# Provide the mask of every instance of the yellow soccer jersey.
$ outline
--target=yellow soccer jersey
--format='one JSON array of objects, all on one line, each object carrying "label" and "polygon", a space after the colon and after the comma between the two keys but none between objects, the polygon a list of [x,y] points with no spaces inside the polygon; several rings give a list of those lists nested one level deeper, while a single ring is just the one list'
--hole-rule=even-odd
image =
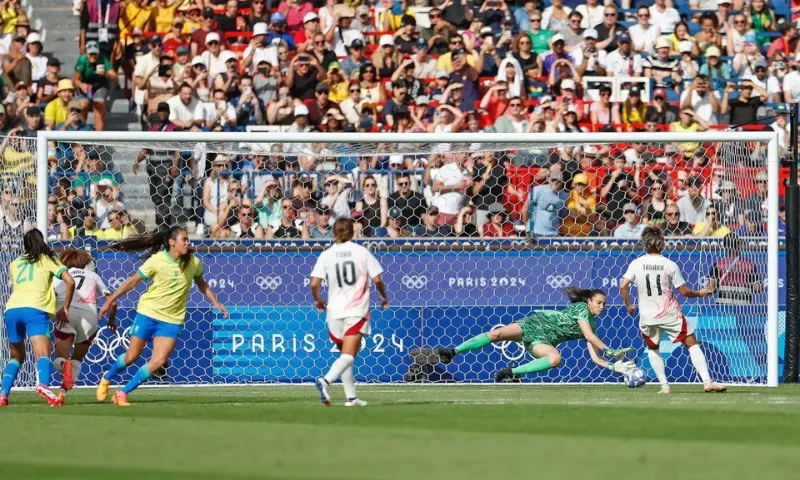
[{"label": "yellow soccer jersey", "polygon": [[14,308],[32,308],[46,312],[51,316],[55,316],[56,306],[56,299],[52,285],[53,277],[59,278],[68,269],[57,259],[53,259],[43,254],[37,263],[29,263],[23,256],[16,259],[10,264],[10,279],[12,283],[12,293],[6,305],[6,310]]},{"label": "yellow soccer jersey", "polygon": [[186,308],[193,280],[202,274],[202,264],[196,256],[192,256],[191,260],[182,273],[180,269],[180,262],[171,258],[165,250],[150,257],[138,270],[139,275],[146,280],[152,280],[150,287],[140,298],[137,311],[142,314],[157,320],[172,324],[183,325],[185,321]]}]

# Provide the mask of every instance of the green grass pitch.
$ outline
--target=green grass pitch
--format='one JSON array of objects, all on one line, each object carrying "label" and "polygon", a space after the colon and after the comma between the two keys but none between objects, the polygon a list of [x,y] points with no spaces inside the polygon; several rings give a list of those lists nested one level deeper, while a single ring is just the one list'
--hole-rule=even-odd
[{"label": "green grass pitch", "polygon": [[[130,396],[133,406],[127,409],[94,403],[94,390],[76,389],[65,408],[49,408],[31,392],[14,392],[9,408],[0,409],[0,479],[240,479],[251,478],[320,479],[627,479],[792,479],[800,476],[800,387],[732,388],[725,394],[704,394],[699,386],[676,386],[671,396],[657,395],[657,385],[634,390],[619,386],[425,386],[413,385],[359,386],[359,396],[370,402],[369,408],[321,407],[312,385],[190,388],[142,388]],[[342,396],[340,385],[333,390],[335,400]]]}]

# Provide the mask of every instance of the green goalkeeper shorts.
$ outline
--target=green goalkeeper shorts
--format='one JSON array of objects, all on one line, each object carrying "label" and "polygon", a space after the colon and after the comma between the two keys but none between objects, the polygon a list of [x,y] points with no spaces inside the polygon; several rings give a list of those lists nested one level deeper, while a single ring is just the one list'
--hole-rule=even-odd
[{"label": "green goalkeeper shorts", "polygon": [[543,327],[546,318],[543,314],[535,313],[516,322],[522,329],[522,342],[526,351],[532,354],[533,347],[539,344],[554,345],[553,340],[549,338]]}]

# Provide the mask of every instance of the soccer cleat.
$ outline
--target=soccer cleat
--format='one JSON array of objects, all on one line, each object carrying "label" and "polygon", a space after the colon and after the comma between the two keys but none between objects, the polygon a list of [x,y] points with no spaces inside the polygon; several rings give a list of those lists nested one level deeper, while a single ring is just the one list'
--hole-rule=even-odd
[{"label": "soccer cleat", "polygon": [[671,393],[671,389],[669,385],[662,385],[660,391],[657,393],[662,394],[669,394]]},{"label": "soccer cleat", "polygon": [[368,402],[361,400],[357,398],[353,398],[351,399],[347,399],[345,403],[344,404],[345,407],[366,407],[368,404]]},{"label": "soccer cleat", "polygon": [[65,405],[66,403],[66,394],[62,389],[58,394],[57,396],[62,405]]},{"label": "soccer cleat", "polygon": [[441,363],[447,364],[452,362],[452,361],[457,354],[457,351],[453,348],[436,348],[436,352],[440,358]]},{"label": "soccer cleat", "polygon": [[727,387],[718,384],[714,382],[709,382],[708,384],[704,386],[704,391],[708,393],[722,393],[726,391]]},{"label": "soccer cleat", "polygon": [[58,407],[62,406],[62,404],[58,397],[48,388],[41,384],[36,387],[35,391],[37,395],[45,400],[50,406],[54,407]]},{"label": "soccer cleat", "polygon": [[8,398],[6,395],[2,394],[0,394],[0,407],[3,407],[8,406]]},{"label": "soccer cleat", "polygon": [[505,381],[505,380],[513,377],[513,373],[511,368],[505,367],[498,371],[495,377],[495,382],[499,383]]},{"label": "soccer cleat", "polygon": [[127,394],[121,391],[117,391],[112,397],[112,403],[118,406],[123,407],[130,407],[130,404],[127,398]]},{"label": "soccer cleat", "polygon": [[323,405],[327,406],[331,406],[329,387],[330,385],[324,377],[319,377],[321,378],[316,379],[315,384],[320,396],[320,400]]},{"label": "soccer cleat", "polygon": [[107,399],[110,382],[107,380],[101,378],[100,384],[98,386],[96,390],[96,398],[98,402],[103,402]]},{"label": "soccer cleat", "polygon": [[62,384],[63,388],[68,391],[73,389],[74,385],[73,367],[71,360],[66,360],[63,365],[62,378],[63,376]]}]

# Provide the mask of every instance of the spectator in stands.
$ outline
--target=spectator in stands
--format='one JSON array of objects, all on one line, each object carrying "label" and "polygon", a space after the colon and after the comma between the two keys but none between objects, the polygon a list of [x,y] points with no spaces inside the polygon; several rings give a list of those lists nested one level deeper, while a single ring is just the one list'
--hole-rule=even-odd
[{"label": "spectator in stands", "polygon": [[376,179],[373,175],[367,174],[362,177],[362,188],[363,196],[361,200],[356,203],[355,210],[361,213],[364,220],[368,228],[367,235],[371,237],[370,233],[379,227],[387,225],[388,205],[387,198],[382,195],[378,188],[378,183]]},{"label": "spectator in stands", "polygon": [[363,34],[358,30],[352,27],[352,23],[354,16],[353,10],[349,8],[345,8],[334,15],[334,22],[325,33],[326,39],[338,57],[343,57],[347,55],[345,45],[351,45],[354,40],[359,39],[363,42],[364,38]]},{"label": "spectator in stands", "polygon": [[637,207],[635,203],[629,203],[623,205],[624,222],[614,230],[614,237],[620,239],[639,240],[645,227],[645,223],[640,223],[637,213]]},{"label": "spectator in stands", "polygon": [[[686,133],[707,131],[709,127],[708,123],[704,120],[694,111],[690,109],[682,109],[679,121],[670,124],[670,131],[675,132],[681,132]],[[678,157],[683,157],[687,159],[692,158],[694,154],[702,145],[698,142],[684,142],[677,145],[677,153]]]},{"label": "spectator in stands", "polygon": [[51,203],[48,200],[47,217],[48,225],[47,240],[50,241],[69,240],[69,226],[62,207],[55,202]]},{"label": "spectator in stands", "polygon": [[277,50],[275,46],[267,45],[266,41],[268,29],[266,23],[256,23],[252,28],[252,36],[248,46],[243,53],[241,63],[241,68],[252,71],[260,63],[264,61],[272,65],[278,65]]},{"label": "spectator in stands", "polygon": [[403,238],[412,236],[413,234],[412,230],[407,226],[407,222],[401,209],[394,207],[389,210],[388,215],[387,226],[375,229],[373,236],[376,237]]},{"label": "spectator in stands", "polygon": [[453,235],[453,228],[449,225],[445,223],[441,216],[439,209],[435,206],[430,206],[422,217],[422,223],[414,230],[417,237],[447,237]]},{"label": "spectator in stands", "polygon": [[255,93],[253,83],[253,78],[245,74],[239,79],[241,95],[230,100],[235,109],[237,119],[235,124],[241,126],[250,125],[261,125],[265,124],[265,107],[263,103]]},{"label": "spectator in stands", "polygon": [[285,22],[287,30],[291,33],[294,33],[302,31],[305,16],[314,11],[314,6],[309,2],[294,0],[288,0],[281,2],[276,11],[280,13],[285,17]]},{"label": "spectator in stands", "polygon": [[56,57],[51,57],[48,61],[45,76],[40,79],[37,84],[37,93],[36,97],[38,105],[45,105],[56,98],[57,92],[57,85],[60,79],[60,62]]},{"label": "spectator in stands", "polygon": [[292,51],[296,50],[296,46],[293,35],[289,32],[285,30],[286,26],[286,21],[284,15],[279,12],[275,12],[270,16],[269,27],[269,31],[266,38],[266,42],[268,45],[279,44],[284,44]]},{"label": "spectator in stands", "polygon": [[584,28],[581,27],[581,22],[583,17],[581,13],[573,10],[569,13],[568,18],[567,27],[559,31],[565,38],[565,49],[569,52],[571,52],[582,42],[583,36],[582,36]]},{"label": "spectator in stands", "polygon": [[666,0],[655,0],[654,5],[650,6],[649,11],[650,9],[651,20],[654,25],[658,26],[662,35],[672,32],[677,24],[681,21],[680,15],[676,9],[668,6]]},{"label": "spectator in stands", "polygon": [[391,82],[395,82],[402,80],[405,84],[408,90],[408,99],[415,99],[424,93],[424,87],[420,80],[415,77],[414,72],[415,67],[413,59],[409,58],[408,59],[402,60],[402,62],[391,77]]},{"label": "spectator in stands", "polygon": [[716,193],[719,198],[716,198],[714,203],[718,211],[718,215],[720,218],[720,222],[726,225],[736,225],[741,223],[742,200],[737,191],[736,185],[731,180],[723,180],[720,184]]},{"label": "spectator in stands", "polygon": [[317,35],[322,35],[323,43],[323,50],[326,50],[327,42],[324,42],[324,36],[320,27],[320,20],[318,14],[312,11],[306,14],[303,18],[303,28],[294,33],[294,37],[298,52],[311,52],[315,46],[314,42]]},{"label": "spectator in stands", "polygon": [[699,73],[711,80],[724,79],[730,78],[732,74],[730,66],[727,62],[723,62],[720,57],[721,53],[720,49],[715,46],[711,46],[705,51],[706,61],[700,66]]},{"label": "spectator in stands", "polygon": [[733,60],[733,71],[741,77],[750,76],[754,74],[754,67],[757,63],[766,66],[765,59],[761,52],[757,43],[757,38],[755,34],[746,36],[743,44],[740,50],[737,50]]},{"label": "spectator in stands", "polygon": [[609,86],[604,85],[599,90],[600,100],[592,103],[590,107],[590,120],[592,124],[599,124],[603,125],[610,124],[617,124],[621,123],[621,120],[618,106],[610,101],[612,90]]},{"label": "spectator in stands", "polygon": [[562,228],[564,233],[569,236],[576,237],[583,237],[587,236],[591,233],[593,223],[597,220],[596,211],[596,197],[590,192],[588,187],[589,183],[588,177],[582,173],[578,173],[572,179],[572,188],[566,203],[567,215],[565,216]]},{"label": "spectator in stands", "polygon": [[304,54],[301,54],[294,57],[291,62],[288,74],[285,80],[286,84],[290,87],[290,93],[292,97],[302,100],[309,100],[314,98],[315,85],[319,82],[325,80],[326,73],[321,67],[315,57]]},{"label": "spectator in stands", "polygon": [[[755,123],[757,118],[757,111],[768,99],[768,91],[751,80],[743,80],[737,85],[732,82],[727,82],[720,108],[720,114],[729,114],[729,123],[739,125]],[[734,100],[730,100],[730,96],[735,90],[739,90],[739,96]],[[752,94],[754,89],[757,95]]]},{"label": "spectator in stands", "polygon": [[[582,15],[581,28],[587,29],[590,28],[594,28],[603,22],[604,12],[604,5],[601,5],[598,0],[587,0],[584,2],[580,2],[580,4],[576,6],[575,11]],[[519,25],[521,29],[525,28],[521,25]]]},{"label": "spectator in stands", "polygon": [[[414,48],[418,40],[425,40],[418,37],[416,30],[416,21],[414,17],[409,15],[404,15],[403,18],[401,28],[394,33],[394,42],[398,51],[402,54],[407,55],[414,53]],[[369,18],[369,11],[367,8],[367,18]],[[427,43],[425,43],[426,48],[427,50]]]},{"label": "spectator in stands", "polygon": [[277,99],[282,82],[280,70],[277,66],[271,65],[266,59],[261,59],[256,66],[253,75],[253,84],[255,93],[264,105],[268,105]]},{"label": "spectator in stands", "polygon": [[31,75],[32,73],[32,81],[37,82],[45,76],[48,58],[41,54],[42,48],[41,36],[37,33],[34,32],[27,35],[26,40],[26,55],[32,66]]},{"label": "spectator in stands", "polygon": [[[117,0],[102,0],[98,2],[81,2],[79,17],[79,52],[85,55],[87,42],[92,41],[99,42],[101,51],[106,55],[110,56],[114,45],[120,37],[120,25],[125,25],[127,30],[136,26],[120,18],[122,4]],[[133,1],[126,4],[126,13],[129,5],[136,9],[137,2]],[[150,17],[149,13],[144,16]]]},{"label": "spectator in stands", "polygon": [[550,30],[556,33],[561,33],[567,29],[568,29],[568,17],[572,10],[571,8],[563,5],[563,0],[551,1],[551,5],[542,12],[542,27]]},{"label": "spectator in stands", "polygon": [[733,28],[728,29],[725,42],[728,56],[733,56],[742,51],[746,38],[755,39],[755,31],[750,28],[746,15],[740,12],[733,16]]},{"label": "spectator in stands", "polygon": [[698,75],[684,91],[681,95],[680,106],[681,110],[690,110],[696,113],[696,117],[702,120],[709,125],[713,125],[717,123],[716,116],[720,109],[719,94],[709,88],[708,78],[702,75]]},{"label": "spectator in stands", "polygon": [[71,100],[68,105],[67,116],[64,121],[55,125],[53,129],[55,130],[70,131],[90,131],[94,130],[91,126],[87,125],[83,119],[83,103],[79,100]]},{"label": "spectator in stands", "polygon": [[663,226],[662,229],[666,237],[673,237],[692,236],[692,231],[691,226],[686,222],[681,219],[681,213],[679,208],[675,203],[667,205],[664,215],[666,221]]},{"label": "spectator in stands", "polygon": [[327,43],[324,36],[320,33],[312,35],[313,40],[313,44],[309,54],[314,57],[315,57],[320,66],[327,71],[333,63],[338,63],[336,55],[333,51],[327,48]]},{"label": "spectator in stands", "polygon": [[260,23],[268,23],[270,14],[265,5],[265,0],[252,0],[250,3],[251,7],[250,11],[246,17],[246,24],[252,28],[255,24]]},{"label": "spectator in stands", "polygon": [[175,94],[176,86],[172,78],[172,66],[165,64],[160,65],[145,78],[145,90],[147,102],[146,112],[148,117],[154,115],[159,104],[165,102]]},{"label": "spectator in stands", "polygon": [[614,159],[612,169],[603,179],[600,197],[604,199],[605,207],[613,221],[618,222],[622,221],[624,212],[622,207],[636,198],[636,193],[633,187],[636,185],[634,176],[626,170],[626,160],[624,156],[620,156]]},{"label": "spectator in stands", "polygon": [[640,54],[633,52],[631,39],[627,32],[622,32],[615,37],[618,48],[608,53],[605,62],[605,67],[607,74],[611,76],[624,77],[640,76],[643,68],[642,59]]},{"label": "spectator in stands", "polygon": [[484,224],[489,220],[489,207],[502,201],[503,190],[508,182],[504,166],[498,162],[491,150],[486,152],[477,152],[472,155],[473,161],[473,183],[468,192],[471,198],[471,203],[475,206],[475,210],[472,214],[479,231],[482,231]]},{"label": "spectator in stands", "polygon": [[27,85],[32,84],[32,64],[25,53],[25,37],[15,36],[10,44],[8,53],[3,62],[3,80],[6,85],[15,85],[21,82]]},{"label": "spectator in stands", "polygon": [[489,206],[488,213],[488,222],[483,225],[481,230],[483,238],[501,238],[514,237],[518,236],[512,223],[508,221],[508,217],[502,204],[500,203],[495,203]]},{"label": "spectator in stands", "polygon": [[597,238],[600,237],[608,238],[613,236],[613,230],[610,228],[611,222],[608,212],[598,209],[598,213],[596,219],[591,225],[592,229],[588,236]]},{"label": "spectator in stands", "polygon": [[152,76],[156,74],[161,63],[161,57],[163,53],[163,45],[160,37],[156,35],[150,38],[149,43],[149,52],[137,58],[133,73],[133,79],[136,90],[146,90],[148,87],[148,82]]},{"label": "spectator in stands", "polygon": [[[234,197],[229,193],[236,188],[231,188],[231,163],[229,157],[225,155],[218,155],[212,162],[212,169],[210,174],[205,180],[203,186],[202,202],[204,209],[203,223],[209,228],[214,227],[218,223],[220,216],[228,202],[229,198]],[[198,228],[198,233],[202,235],[202,230]]]},{"label": "spectator in stands", "polygon": [[617,49],[617,37],[623,33],[627,34],[628,30],[623,24],[618,21],[618,8],[613,4],[605,5],[604,12],[604,17],[603,22],[595,27],[598,33],[598,41],[597,48],[606,50],[609,53]]},{"label": "spectator in stands", "polygon": [[454,225],[458,214],[466,198],[465,194],[466,190],[472,183],[470,178],[464,172],[464,155],[460,153],[454,154],[449,152],[444,154],[442,167],[430,174],[430,181],[431,189],[434,194],[432,205],[436,207],[439,214],[438,218],[440,222],[449,225]]},{"label": "spectator in stands", "polygon": [[564,187],[564,181],[562,172],[558,170],[552,170],[548,176],[548,184],[537,186],[531,189],[524,205],[521,217],[521,221],[527,225],[527,231],[534,236],[557,236],[564,217],[567,213],[566,204],[569,196]]},{"label": "spectator in stands", "polygon": [[706,210],[705,215],[705,219],[696,224],[693,229],[693,235],[697,237],[715,237],[719,238],[724,237],[732,232],[728,227],[720,223],[719,215],[715,206],[711,205]]},{"label": "spectator in stands", "polygon": [[[283,214],[281,208],[283,196],[280,186],[272,175],[258,175],[254,180],[254,191],[258,192],[254,204],[258,214],[258,224],[265,229],[270,226],[276,228],[280,225],[280,220]],[[296,197],[292,200],[296,211],[306,207],[314,208],[315,205],[310,202],[310,195],[308,198]],[[294,201],[299,198],[299,202]]]},{"label": "spectator in stands", "polygon": [[764,223],[766,223],[767,209],[768,176],[766,171],[759,171],[755,177],[754,182],[756,186],[756,191],[752,194],[744,199],[744,208],[739,221],[740,225],[744,223],[744,214],[749,211],[761,216]]},{"label": "spectator in stands", "polygon": [[230,238],[239,239],[243,238],[258,239],[263,239],[265,235],[264,229],[254,221],[255,214],[252,203],[246,198],[236,210],[236,222],[228,228],[226,238]]},{"label": "spectator in stands", "polygon": [[641,206],[642,217],[641,220],[643,224],[648,224],[653,226],[657,226],[663,224],[665,220],[665,213],[669,203],[666,197],[667,189],[666,184],[661,179],[657,179],[647,188],[647,192]]},{"label": "spectator in stands", "polygon": [[207,7],[203,10],[201,27],[193,32],[191,36],[191,42],[190,44],[192,57],[201,55],[207,50],[207,40],[206,38],[209,34],[214,33],[214,26],[216,15],[213,9],[209,7]]},{"label": "spectator in stands", "polygon": [[665,37],[659,37],[655,43],[656,56],[651,56],[644,60],[642,64],[643,68],[643,75],[654,79],[657,85],[662,86],[668,85],[670,80],[677,83],[682,81],[682,77],[679,73],[678,69],[679,65],[679,60],[670,56],[671,46],[669,40]]},{"label": "spectator in stands", "polygon": [[532,10],[529,15],[530,29],[526,31],[526,32],[531,39],[533,46],[533,52],[539,55],[543,55],[550,50],[551,40],[554,34],[551,30],[542,27],[542,14],[536,10]]},{"label": "spectator in stands", "polygon": [[118,210],[116,209],[109,212],[107,217],[109,223],[109,227],[95,233],[96,237],[101,240],[120,240],[129,237],[138,233],[131,223],[128,214],[125,210]]},{"label": "spectator in stands", "polygon": [[658,88],[653,91],[653,102],[647,107],[645,120],[653,121],[659,124],[670,124],[679,120],[679,112],[677,107],[667,101],[667,94],[664,88]]},{"label": "spectator in stands", "polygon": [[43,127],[41,109],[37,106],[28,106],[24,113],[24,122],[7,133],[11,136],[16,134],[28,138],[33,138],[37,136],[37,132]]},{"label": "spectator in stands", "polygon": [[688,24],[682,21],[675,25],[674,32],[666,37],[671,44],[671,48],[673,52],[681,53],[681,43],[685,43],[687,45],[691,45],[691,52],[696,55],[699,51],[695,37],[690,34]]},{"label": "spectator in stands", "polygon": [[688,194],[677,201],[677,205],[680,210],[682,220],[692,225],[696,225],[705,219],[706,210],[712,205],[711,201],[700,195],[704,181],[702,177],[694,176],[688,178],[686,183],[688,187]]},{"label": "spectator in stands", "polygon": [[282,214],[280,222],[277,227],[269,226],[267,227],[265,237],[268,239],[300,239],[302,235],[301,231],[296,227],[294,221],[297,217],[297,213],[292,204],[291,199],[283,198],[281,204],[281,208]]},{"label": "spectator in stands", "polygon": [[353,187],[352,179],[345,175],[332,174],[326,177],[324,184],[326,194],[321,199],[320,203],[329,207],[332,211],[332,221],[341,218],[350,218],[350,213],[349,202]]},{"label": "spectator in stands", "polygon": [[328,239],[332,238],[331,215],[331,210],[327,205],[321,204],[316,208],[314,225],[310,227],[306,223],[305,227],[307,230],[307,237],[313,239]]},{"label": "spectator in stands", "polygon": [[472,222],[475,214],[475,209],[472,205],[467,205],[460,210],[456,223],[453,228],[453,234],[457,237],[476,237],[480,236],[480,229]]},{"label": "spectator in stands", "polygon": [[178,94],[170,98],[166,102],[170,108],[170,112],[169,121],[184,130],[199,130],[201,124],[200,120],[195,117],[195,112],[199,104],[198,100],[194,95],[194,90],[191,85],[187,83],[183,83],[180,87]]},{"label": "spectator in stands", "polygon": [[110,227],[110,220],[108,216],[110,212],[124,210],[124,204],[119,199],[119,189],[114,187],[110,179],[105,178],[97,182],[95,191],[91,199],[91,204],[95,211],[95,218],[98,224],[101,229],[106,229]]},{"label": "spectator in stands", "polygon": [[598,50],[596,46],[598,34],[595,29],[591,28],[583,31],[583,43],[573,50],[571,54],[574,58],[576,68],[578,76],[606,76],[606,64],[607,52],[604,50]]},{"label": "spectator in stands", "polygon": [[574,64],[573,57],[564,50],[565,42],[563,36],[560,34],[555,34],[550,39],[552,49],[549,53],[539,56],[540,62],[540,69],[543,76],[549,76],[552,69],[556,67],[556,63],[560,60],[566,60],[570,64]]},{"label": "spectator in stands", "polygon": [[[744,223],[736,228],[736,234],[747,237],[762,237],[767,234],[765,226],[758,214],[749,211],[744,214]],[[784,209],[784,215],[785,213],[785,207]]]},{"label": "spectator in stands", "polygon": [[0,234],[5,238],[10,238],[17,239],[22,237],[27,229],[26,224],[20,213],[21,199],[17,196],[12,196],[8,202],[4,204],[3,213],[4,215],[2,225],[0,228]]},{"label": "spectator in stands", "polygon": [[410,174],[404,173],[400,173],[395,176],[395,183],[398,189],[388,197],[387,205],[390,210],[399,209],[407,225],[412,228],[418,226],[425,211],[426,205],[425,199],[419,192],[412,190]]},{"label": "spectator in stands", "polygon": [[57,90],[57,98],[48,103],[45,109],[45,125],[48,130],[54,129],[55,125],[66,121],[69,114],[68,108],[73,96],[74,89],[73,82],[67,79],[63,79],[58,82]]},{"label": "spectator in stands", "polygon": [[[366,5],[359,5],[356,9],[356,17],[353,22],[352,27],[359,31],[366,37],[368,33],[373,33],[377,31],[373,23],[370,8]],[[409,18],[413,20],[414,17],[409,15],[403,15],[403,18]],[[370,36],[369,39],[371,44],[374,43],[374,37]]]},{"label": "spectator in stands", "polygon": [[361,89],[360,84],[356,81],[352,81],[348,84],[347,89],[348,96],[346,99],[339,103],[339,107],[349,123],[353,125],[358,125],[360,118],[360,109],[362,101],[361,98]]},{"label": "spectator in stands", "polygon": [[[385,124],[391,129],[395,122],[394,115],[395,110],[400,106],[406,106],[409,104],[408,91],[405,81],[400,80],[392,84],[392,96],[384,105],[382,113]],[[370,70],[369,68],[364,68],[365,78]],[[373,102],[374,100],[371,95],[367,100]],[[364,96],[364,87],[362,84],[362,96]],[[373,77],[373,74],[369,72],[369,77]]]},{"label": "spectator in stands", "polygon": [[[775,13],[765,0],[751,0],[748,8],[744,9],[749,16],[749,24],[756,33],[772,32],[776,31],[776,18]],[[764,45],[770,41],[765,35],[762,40],[759,40],[759,44]]]},{"label": "spectator in stands", "polygon": [[696,34],[695,38],[697,45],[700,54],[705,54],[710,47],[722,48],[722,36],[719,31],[719,25],[717,17],[713,12],[707,12],[702,14],[699,22],[702,30]]},{"label": "spectator in stands", "polygon": [[391,35],[387,34],[381,36],[378,49],[374,53],[371,59],[372,64],[377,68],[379,78],[384,79],[390,78],[397,68],[401,61],[401,55],[396,49],[394,45],[394,40]]},{"label": "spectator in stands", "polygon": [[[172,21],[167,33],[163,36],[164,52],[169,55],[173,55],[179,46],[188,46],[190,37],[183,32],[185,22],[183,17],[175,17]],[[159,0],[163,2],[167,0]]]},{"label": "spectator in stands", "polygon": [[795,51],[797,43],[797,29],[795,25],[787,22],[779,25],[779,31],[781,36],[775,39],[770,46],[766,56],[771,59],[777,52],[781,52],[786,56],[791,56]]},{"label": "spectator in stands", "polygon": [[641,90],[639,86],[635,85],[629,88],[627,98],[620,104],[620,118],[623,124],[640,124],[644,123],[647,109],[647,105],[641,99]]},{"label": "spectator in stands", "polygon": [[646,53],[651,54],[655,52],[654,48],[661,35],[660,26],[650,23],[651,14],[647,6],[642,5],[638,7],[636,15],[637,23],[629,28],[628,32],[632,40],[632,51],[642,54]]},{"label": "spectator in stands", "polygon": [[[308,132],[312,131],[312,127],[309,122],[309,109],[303,103],[298,103],[293,108],[293,112],[294,122],[289,126],[288,132]],[[286,98],[280,101],[289,104],[290,99]]]},{"label": "spectator in stands", "polygon": [[110,85],[118,81],[116,73],[109,58],[101,54],[98,43],[94,41],[89,41],[86,46],[86,54],[79,57],[75,67],[73,83],[91,103],[95,117],[95,129],[101,131],[105,129],[106,103],[110,96]]},{"label": "spectator in stands", "polygon": [[432,78],[437,70],[437,61],[429,56],[427,44],[424,39],[420,38],[415,44],[412,58],[414,62],[414,76],[419,79],[423,79]]}]

